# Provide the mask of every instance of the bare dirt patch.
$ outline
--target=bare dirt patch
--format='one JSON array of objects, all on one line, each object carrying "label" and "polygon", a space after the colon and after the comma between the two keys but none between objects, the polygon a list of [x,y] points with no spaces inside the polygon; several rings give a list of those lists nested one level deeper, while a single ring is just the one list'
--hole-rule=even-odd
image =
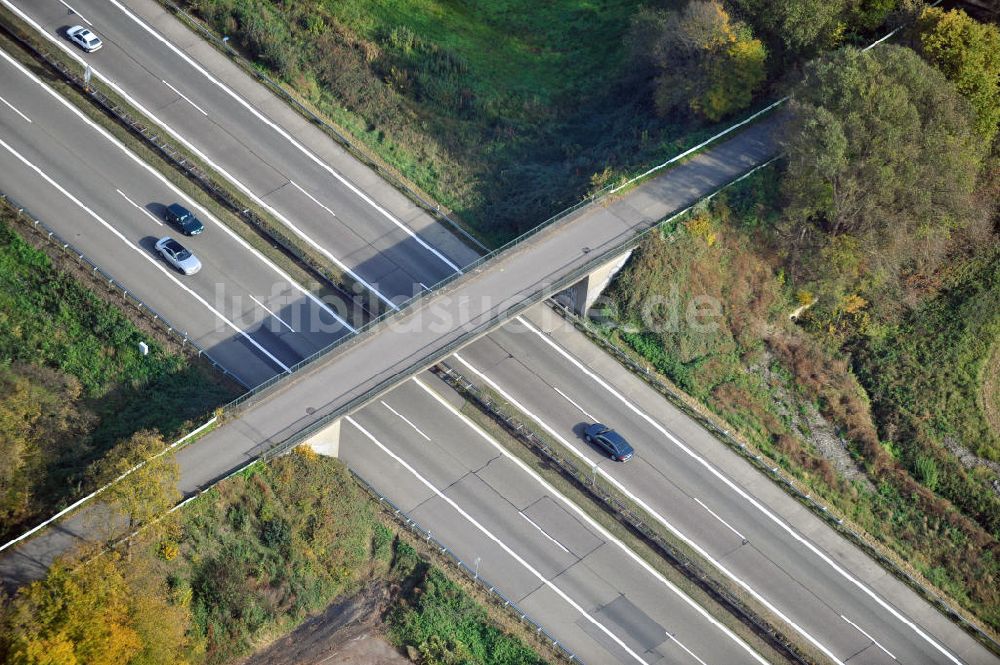
[{"label": "bare dirt patch", "polygon": [[382,584],[372,584],[351,597],[328,607],[323,613],[308,620],[291,633],[255,654],[241,661],[239,665],[411,665],[411,661],[403,656],[384,638],[381,618],[390,600],[389,591]]}]

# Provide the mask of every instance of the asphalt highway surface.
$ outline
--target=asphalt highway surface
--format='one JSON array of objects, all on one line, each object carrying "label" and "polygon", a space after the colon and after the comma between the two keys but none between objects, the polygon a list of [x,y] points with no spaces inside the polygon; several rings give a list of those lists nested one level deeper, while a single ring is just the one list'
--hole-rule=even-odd
[{"label": "asphalt highway surface", "polygon": [[[115,0],[2,0],[48,37],[53,45],[92,67],[95,77],[112,85],[116,91],[232,182],[251,200],[267,209],[305,243],[372,290],[390,307],[452,274],[476,257],[476,252],[316,128],[151,0],[125,3]],[[95,30],[105,44],[100,50],[86,54],[66,39],[65,30],[78,23]]]},{"label": "asphalt highway surface", "polygon": [[[449,362],[519,402],[543,427],[650,509],[759,600],[788,619],[802,638],[838,663],[992,663],[996,658],[692,423],[653,396],[595,348],[587,348],[534,312],[532,325],[517,321],[469,346]],[[454,396],[425,378],[403,382],[342,421],[342,456],[351,466],[497,585],[587,662],[753,663],[757,656],[702,613],[447,407]],[[8,60],[0,57],[0,190],[7,192],[177,325],[247,385],[255,385],[349,332],[329,309],[62,102]],[[247,83],[234,92],[186,54],[210,48],[182,32],[172,33],[181,47],[153,37],[136,11],[155,16],[151,3],[88,0],[72,4],[44,1],[15,3],[55,39],[83,15],[107,44],[99,53],[81,55],[300,233],[394,302],[450,274],[474,254],[373,174],[319,139],[307,149],[282,130],[285,110]],[[179,452],[183,491],[192,494],[318,418],[419,362],[433,345],[473,332],[499,309],[515,311],[538,284],[583,263],[590,251],[608,247],[773,155],[772,125],[764,122],[608,205],[584,211],[528,246],[456,284],[455,290],[427,303],[431,318],[412,315],[357,342],[291,382],[226,426]],[[36,576],[53,556],[84,535],[83,513],[0,559],[0,571],[8,581]],[[579,439],[580,426],[596,419],[616,427],[636,445],[636,458],[624,465],[610,464]],[[152,241],[168,233],[188,244],[205,266],[196,276],[182,277],[151,252]],[[176,200],[197,211],[208,228],[192,240],[162,226],[158,210]],[[164,14],[156,25],[176,30]]]},{"label": "asphalt highway surface", "polygon": [[[324,347],[351,330],[335,309],[310,293],[153,170],[4,53],[0,51],[0,78],[3,103],[0,107],[0,191],[13,198],[174,325],[249,388],[258,384]],[[184,276],[158,256],[153,246],[158,238],[169,235],[180,241],[201,260],[203,267],[196,275]],[[162,207],[178,201],[196,212],[207,226],[203,234],[188,239],[162,220]]]},{"label": "asphalt highway surface", "polygon": [[[695,548],[722,573],[792,626],[799,637],[836,662],[893,663],[995,662],[982,647],[856,548],[848,544],[817,517],[793,501],[771,482],[610,358],[548,308],[539,307],[462,350],[447,362],[469,379],[491,389],[522,408],[532,424],[562,443],[571,455],[645,507],[651,516]],[[616,463],[582,438],[583,427],[598,421],[617,429],[635,448],[635,456],[626,463]]]},{"label": "asphalt highway surface", "polygon": [[706,614],[679,589],[662,577],[459,412],[461,399],[431,374],[409,381],[342,422],[340,457],[463,560],[531,617],[542,622],[547,631],[585,663],[766,663],[742,640]]}]

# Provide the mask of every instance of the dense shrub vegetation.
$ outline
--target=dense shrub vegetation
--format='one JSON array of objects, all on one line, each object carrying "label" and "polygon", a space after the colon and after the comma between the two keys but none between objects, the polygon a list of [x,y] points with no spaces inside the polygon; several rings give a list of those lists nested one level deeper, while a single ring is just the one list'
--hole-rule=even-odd
[{"label": "dense shrub vegetation", "polygon": [[654,98],[658,110],[663,115],[690,113],[715,121],[750,105],[755,92],[766,79],[766,50],[746,24],[732,20],[720,3],[715,1],[692,0],[680,11],[643,9],[633,19],[632,28],[627,40],[634,52],[634,60],[655,69]]},{"label": "dense shrub vegetation", "polygon": [[992,141],[1000,126],[1000,32],[995,25],[979,23],[961,11],[945,11],[939,8],[926,8],[920,14],[910,34],[913,45],[926,59],[940,69],[948,79],[953,81],[961,94],[967,98],[977,113],[977,129],[987,142]]},{"label": "dense shrub vegetation", "polygon": [[390,639],[398,646],[413,649],[419,656],[419,663],[427,665],[447,665],[464,663],[488,665],[542,665],[542,659],[519,641],[504,633],[489,622],[485,610],[440,571],[419,560],[413,550],[402,543],[397,548],[392,571],[396,577],[410,580],[410,590],[387,615]]},{"label": "dense shrub vegetation", "polygon": [[484,239],[494,243],[531,228],[591,190],[660,161],[710,132],[709,124],[745,108],[768,89],[765,76],[778,81],[789,68],[827,48],[866,41],[896,7],[897,0],[730,0],[669,0],[659,3],[625,0],[532,2],[523,0],[459,3],[442,0],[188,0],[184,3],[274,76],[278,77],[411,180],[461,215]]},{"label": "dense shrub vegetation", "polygon": [[[185,508],[178,519],[145,532],[125,556],[114,553],[86,560],[79,568],[64,564],[53,566],[46,578],[25,588],[0,610],[0,660],[6,663],[159,664],[232,662],[334,602],[380,579],[408,590],[389,611],[389,628],[396,644],[413,646],[426,655],[425,663],[541,663],[534,653],[490,624],[484,611],[442,573],[429,565],[376,518],[373,504],[339,462],[301,450],[227,480]],[[446,659],[455,652],[467,655],[460,661]]]},{"label": "dense shrub vegetation", "polygon": [[[88,468],[118,442],[143,429],[157,430],[167,437],[175,436],[234,395],[234,389],[200,364],[191,364],[185,357],[168,352],[131,324],[121,312],[53,266],[45,254],[31,247],[0,219],[0,453],[5,461],[0,472],[0,536],[7,535],[26,522],[49,512],[59,503],[79,493],[89,478]],[[137,346],[140,341],[148,342],[150,355],[142,356]]]},{"label": "dense shrub vegetation", "polygon": [[[608,311],[621,325],[609,332],[655,365],[662,373],[717,412],[751,442],[777,460],[995,629],[1000,627],[1000,477],[982,458],[999,459],[997,348],[1000,344],[1000,244],[996,235],[998,170],[995,150],[989,156],[992,128],[983,128],[981,107],[1000,102],[997,88],[985,103],[979,87],[964,87],[908,49],[889,46],[873,52],[842,51],[810,63],[792,94],[784,164],[759,174],[642,246],[612,286]],[[683,318],[689,303],[706,296],[722,304],[722,316],[709,323]],[[943,51],[979,48],[962,33],[940,47]],[[946,14],[915,29],[935,31],[953,18]]]}]

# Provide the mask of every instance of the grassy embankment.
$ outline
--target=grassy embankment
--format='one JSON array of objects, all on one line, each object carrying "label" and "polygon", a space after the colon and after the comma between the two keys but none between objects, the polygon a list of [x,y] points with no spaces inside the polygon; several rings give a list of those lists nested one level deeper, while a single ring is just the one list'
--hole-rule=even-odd
[{"label": "grassy embankment", "polygon": [[[237,396],[243,389],[225,380],[206,363],[182,351],[179,344],[144,323],[141,329],[109,299],[102,299],[100,290],[92,290],[65,271],[76,267],[71,260],[61,266],[16,233],[17,223],[5,207],[0,220],[0,385],[0,444],[5,467],[0,476],[0,536],[10,536],[86,492],[93,482],[91,466],[119,441],[140,430],[156,430],[168,441],[202,423],[216,407]],[[140,340],[149,344],[149,355],[142,356],[138,347]]]},{"label": "grassy embankment", "polygon": [[598,4],[568,0],[549,4],[509,0],[466,7],[436,0],[364,2],[312,0],[279,6],[261,1],[199,0],[184,3],[220,34],[229,35],[248,56],[409,180],[457,213],[485,242],[494,244],[529,229],[616,175],[662,159],[708,131],[696,122],[657,117],[648,98],[647,86],[630,66],[623,37],[640,3],[634,0],[615,0]]},{"label": "grassy embankment", "polygon": [[466,662],[487,665],[527,665],[544,662],[534,651],[500,627],[468,592],[470,582],[453,580],[426,559],[378,513],[376,505],[339,462],[300,449],[267,465],[258,465],[224,481],[168,519],[142,531],[125,553],[114,551],[79,565],[54,566],[46,579],[22,590],[0,616],[0,657],[14,659],[44,649],[52,653],[73,653],[81,662],[158,663],[229,663],[265,645],[333,602],[378,587],[389,590],[384,604],[374,603],[383,615],[387,637],[395,646],[413,650],[426,664]]},{"label": "grassy embankment", "polygon": [[[1000,627],[1000,598],[994,581],[1000,573],[1000,499],[992,486],[997,475],[986,466],[964,467],[955,454],[955,444],[990,458],[997,456],[997,432],[989,428],[982,406],[988,401],[989,353],[1000,337],[1000,308],[996,307],[1000,278],[1000,252],[994,248],[948,267],[940,277],[940,292],[874,335],[862,334],[853,324],[864,312],[840,312],[840,324],[810,320],[806,309],[798,326],[788,316],[800,306],[782,271],[770,264],[764,235],[778,216],[776,172],[769,168],[683,222],[645,242],[611,287],[605,318],[616,322],[605,332],[649,363],[664,377],[724,419],[746,441],[777,462],[945,592],[994,628]],[[695,296],[709,296],[721,304],[723,314],[712,327],[700,331],[685,320],[688,305]],[[853,439],[854,434],[873,427],[892,458],[889,468],[881,470]],[[643,310],[650,296],[661,296],[667,306]]]}]

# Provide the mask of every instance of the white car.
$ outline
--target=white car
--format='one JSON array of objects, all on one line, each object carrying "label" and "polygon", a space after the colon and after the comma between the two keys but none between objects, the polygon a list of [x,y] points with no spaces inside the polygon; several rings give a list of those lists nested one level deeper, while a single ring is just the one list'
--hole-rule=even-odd
[{"label": "white car", "polygon": [[201,262],[188,250],[175,240],[170,237],[164,237],[157,241],[155,245],[157,252],[163,256],[169,263],[186,275],[192,275],[198,272],[201,268]]},{"label": "white car", "polygon": [[100,49],[103,45],[102,40],[95,34],[83,26],[77,25],[70,28],[66,31],[67,37],[87,52],[92,52]]}]

